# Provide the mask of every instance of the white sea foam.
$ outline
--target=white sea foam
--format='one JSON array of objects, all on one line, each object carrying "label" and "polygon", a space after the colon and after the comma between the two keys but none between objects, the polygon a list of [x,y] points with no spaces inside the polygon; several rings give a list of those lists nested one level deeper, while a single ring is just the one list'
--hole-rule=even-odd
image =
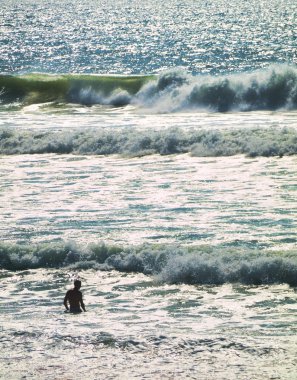
[{"label": "white sea foam", "polygon": [[272,252],[261,250],[252,250],[248,249],[204,246],[187,248],[173,245],[163,246],[123,247],[107,246],[103,244],[93,244],[85,249],[72,243],[62,244],[55,243],[32,246],[25,246],[6,244],[0,244],[0,264],[2,268],[12,270],[20,270],[36,268],[54,268],[63,267],[75,269],[91,269],[110,270],[114,269],[125,272],[136,272],[154,275],[158,281],[170,283],[205,284],[219,285],[224,283],[265,284],[286,283],[293,286],[297,286],[297,270],[296,251]]},{"label": "white sea foam", "polygon": [[160,75],[157,80],[146,84],[136,95],[136,102],[142,106],[153,110],[156,112],[172,112],[197,109],[201,110],[218,111],[222,112],[231,111],[242,111],[288,109],[296,109],[297,105],[297,71],[295,67],[290,67],[285,66],[276,66],[263,70],[250,73],[244,73],[213,77],[209,76],[192,76],[181,70],[170,70]]},{"label": "white sea foam", "polygon": [[98,130],[90,129],[73,132],[54,132],[17,131],[5,129],[0,130],[0,154],[12,154],[61,153],[84,154],[88,155],[93,154],[102,155],[119,154],[129,156],[141,156],[159,153],[163,155],[182,153],[190,153],[194,156],[230,156],[240,154],[244,154],[251,157],[260,156],[277,156],[292,155],[297,153],[297,131],[292,128],[260,128],[229,130],[224,131],[218,130],[191,130],[187,131],[174,127],[163,131],[126,129],[124,132],[120,130]]}]

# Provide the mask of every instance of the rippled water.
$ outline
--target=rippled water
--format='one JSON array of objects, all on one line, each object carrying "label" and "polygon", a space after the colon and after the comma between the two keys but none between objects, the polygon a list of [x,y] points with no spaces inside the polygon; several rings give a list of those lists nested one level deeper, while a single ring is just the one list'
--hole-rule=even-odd
[{"label": "rippled water", "polygon": [[[158,0],[138,1],[8,1],[0,5],[0,329],[0,377],[4,379],[112,379],[295,380],[297,374],[296,347],[297,320],[296,191],[297,138],[296,1],[290,0],[234,1],[175,0],[165,3]],[[64,314],[63,297],[77,276],[81,279],[87,312],[78,315]]]},{"label": "rippled water", "polygon": [[73,2],[65,1],[34,2],[10,0],[0,7],[3,18],[1,29],[1,71],[10,72],[23,72],[34,71],[62,73],[66,72],[113,73],[129,74],[134,73],[149,73],[173,67],[182,66],[196,73],[213,73],[255,69],[275,63],[296,63],[296,40],[297,36],[296,21],[297,8],[294,0],[279,1],[275,0],[250,1],[224,0],[213,2],[191,0],[163,2],[152,0],[144,2],[119,0],[111,2],[105,1],[81,1],[73,7]]},{"label": "rippled water", "polygon": [[231,379],[294,379],[296,366],[295,352],[296,342],[296,292],[284,285],[268,287],[249,287],[225,285],[220,287],[179,285],[159,285],[143,275],[85,271],[82,276],[88,307],[87,313],[78,316],[61,313],[61,294],[66,289],[65,284],[72,274],[59,271],[39,270],[8,275],[2,273],[2,291],[8,296],[1,298],[2,337],[3,353],[0,360],[2,377],[7,378],[75,378],[85,376],[92,378],[104,377],[108,379],[131,378],[170,379],[174,378]]},{"label": "rippled water", "polygon": [[85,243],[97,240],[105,240],[114,244],[140,244],[146,242],[171,243],[175,242],[195,244],[199,241],[215,245],[221,243],[248,243],[280,249],[296,244],[296,205],[292,204],[296,191],[296,157],[280,158],[261,158],[253,159],[241,157],[197,158],[181,155],[170,157],[162,157],[156,156],[130,159],[95,157],[45,155],[41,157],[19,155],[14,157],[1,157],[1,175],[3,179],[1,187],[3,202],[1,220],[1,229],[2,239],[9,241],[37,242],[59,238],[73,240]]}]

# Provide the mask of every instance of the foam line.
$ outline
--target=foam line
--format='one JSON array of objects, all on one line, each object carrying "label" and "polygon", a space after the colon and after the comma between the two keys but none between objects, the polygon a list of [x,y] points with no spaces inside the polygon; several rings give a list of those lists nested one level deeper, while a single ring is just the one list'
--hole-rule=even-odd
[{"label": "foam line", "polygon": [[126,130],[102,130],[96,129],[58,132],[26,130],[0,129],[0,154],[6,155],[19,154],[44,154],[49,153],[91,155],[108,155],[117,154],[128,157],[141,156],[155,154],[168,155],[172,154],[189,153],[193,156],[205,157],[210,156],[229,156],[243,154],[250,157],[261,156],[276,156],[293,155],[297,154],[297,130],[293,128],[261,128],[221,130],[196,130],[188,131],[177,128],[168,129],[159,131],[151,130]]}]

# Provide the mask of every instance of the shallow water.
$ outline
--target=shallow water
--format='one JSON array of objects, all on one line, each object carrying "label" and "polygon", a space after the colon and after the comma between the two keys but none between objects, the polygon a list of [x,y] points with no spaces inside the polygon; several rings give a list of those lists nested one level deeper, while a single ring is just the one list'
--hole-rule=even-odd
[{"label": "shallow water", "polygon": [[1,232],[3,240],[33,243],[56,239],[73,240],[86,244],[100,239],[113,244],[130,244],[135,245],[147,242],[168,243],[177,242],[191,244],[201,242],[209,244],[250,242],[256,245],[279,249],[294,247],[296,242],[296,224],[297,208],[293,201],[296,193],[296,157],[250,159],[243,156],[211,158],[190,157],[186,154],[167,157],[154,156],[129,159],[116,157],[53,155],[20,155],[16,156],[3,156],[1,160],[2,194]]},{"label": "shallow water", "polygon": [[160,378],[244,379],[248,378],[293,379],[296,373],[296,291],[284,285],[258,287],[237,285],[209,286],[169,285],[159,284],[146,276],[125,273],[84,271],[82,275],[87,312],[80,315],[65,314],[61,310],[61,296],[69,285],[69,280],[75,273],[46,269],[15,273],[2,272],[2,294],[7,294],[1,300],[2,339],[1,373],[4,378],[70,378],[85,376],[87,372],[89,378]]}]

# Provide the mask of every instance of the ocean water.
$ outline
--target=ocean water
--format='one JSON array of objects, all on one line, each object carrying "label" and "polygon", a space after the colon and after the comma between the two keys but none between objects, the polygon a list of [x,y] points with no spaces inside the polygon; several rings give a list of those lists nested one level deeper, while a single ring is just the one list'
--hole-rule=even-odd
[{"label": "ocean water", "polygon": [[[124,1],[26,0],[9,0],[0,5],[0,319],[0,379],[108,379],[295,380],[297,376],[297,80],[297,3],[293,0],[227,0]],[[87,312],[77,315],[64,313],[63,298],[75,278],[80,278]]]}]

